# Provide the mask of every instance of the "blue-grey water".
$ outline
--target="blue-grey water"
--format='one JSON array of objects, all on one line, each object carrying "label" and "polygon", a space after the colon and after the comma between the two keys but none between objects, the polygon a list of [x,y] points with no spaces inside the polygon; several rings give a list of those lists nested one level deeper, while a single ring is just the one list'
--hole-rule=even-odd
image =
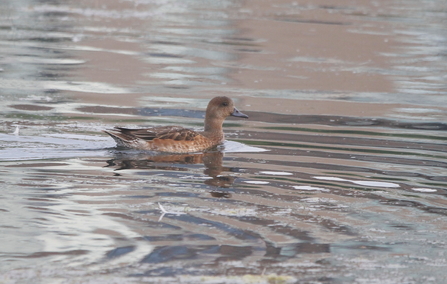
[{"label": "blue-grey water", "polygon": [[[447,2],[443,0],[314,1],[258,0],[237,1],[107,0],[17,0],[0,2],[0,283],[446,283],[447,273]],[[218,151],[185,155],[164,155],[116,149],[112,139],[100,131],[114,126],[139,127],[158,125],[177,125],[200,129],[208,100],[217,95],[231,96],[239,109],[251,117],[247,120],[228,119],[224,126],[228,141]]]}]

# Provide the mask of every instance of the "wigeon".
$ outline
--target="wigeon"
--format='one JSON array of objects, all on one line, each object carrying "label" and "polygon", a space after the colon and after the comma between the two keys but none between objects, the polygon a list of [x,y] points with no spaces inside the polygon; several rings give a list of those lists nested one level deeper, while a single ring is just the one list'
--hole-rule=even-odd
[{"label": "wigeon", "polygon": [[224,135],[222,127],[224,120],[229,116],[248,118],[248,116],[239,111],[234,105],[233,101],[230,98],[223,96],[212,98],[207,107],[204,124],[204,131],[196,131],[178,126],[165,126],[142,129],[130,129],[118,127],[108,130],[103,131],[110,135],[116,142],[118,146],[142,150],[147,150],[171,153],[188,153],[204,151],[220,144],[224,141]]}]

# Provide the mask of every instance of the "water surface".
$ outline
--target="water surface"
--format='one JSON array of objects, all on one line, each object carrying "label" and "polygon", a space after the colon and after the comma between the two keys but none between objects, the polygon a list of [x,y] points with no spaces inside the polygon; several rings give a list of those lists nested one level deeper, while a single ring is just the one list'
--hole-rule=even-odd
[{"label": "water surface", "polygon": [[[115,283],[444,283],[446,278],[447,180],[446,118],[447,75],[447,6],[445,1],[339,1],[333,5],[323,1],[134,1],[43,1],[22,0],[0,3],[0,89],[2,126],[0,130],[0,235],[1,281],[8,283]],[[228,119],[224,126],[228,141],[217,151],[184,155],[158,155],[114,148],[114,141],[100,131],[115,126],[140,127],[156,125],[177,125],[200,129],[208,100],[217,95],[231,96],[239,109],[250,116],[249,120]]]}]

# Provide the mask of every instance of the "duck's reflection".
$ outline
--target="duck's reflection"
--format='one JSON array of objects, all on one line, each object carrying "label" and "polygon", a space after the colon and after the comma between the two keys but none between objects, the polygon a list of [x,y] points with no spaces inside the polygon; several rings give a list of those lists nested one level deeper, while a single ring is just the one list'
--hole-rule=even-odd
[{"label": "duck's reflection", "polygon": [[234,184],[235,177],[227,175],[222,175],[222,173],[235,171],[233,168],[223,167],[223,161],[224,153],[219,151],[214,151],[212,152],[190,154],[154,155],[131,155],[124,153],[115,153],[115,158],[107,161],[107,167],[112,167],[116,168],[115,175],[121,175],[118,171],[129,169],[150,169],[182,171],[187,171],[188,167],[181,167],[181,165],[190,164],[203,164],[205,167],[204,174],[211,178],[204,181],[205,184],[214,187],[210,193],[214,197],[227,198],[231,198],[231,193],[226,192],[218,189],[229,188]]}]

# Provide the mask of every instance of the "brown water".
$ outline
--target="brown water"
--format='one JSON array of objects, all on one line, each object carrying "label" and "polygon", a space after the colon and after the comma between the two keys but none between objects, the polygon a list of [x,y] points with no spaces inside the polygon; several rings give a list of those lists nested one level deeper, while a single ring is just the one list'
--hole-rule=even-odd
[{"label": "brown water", "polygon": [[[0,1],[0,116],[3,122],[0,131],[0,283],[446,283],[447,279],[447,135],[447,3],[443,0],[393,1],[282,1],[188,1],[150,0],[46,1]],[[114,141],[100,131],[115,125],[133,127],[172,125],[200,128],[208,99],[218,95],[232,96],[238,108],[250,116],[249,120],[228,119],[225,125],[228,140],[220,151],[187,155],[162,155],[114,149]]]}]

